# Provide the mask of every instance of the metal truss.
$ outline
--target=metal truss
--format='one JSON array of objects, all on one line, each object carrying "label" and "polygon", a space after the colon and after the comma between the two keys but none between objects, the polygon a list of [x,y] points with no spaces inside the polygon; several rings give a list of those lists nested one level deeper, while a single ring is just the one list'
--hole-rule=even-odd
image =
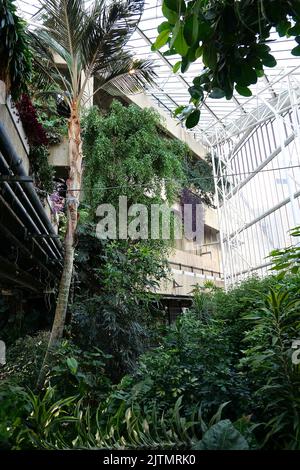
[{"label": "metal truss", "polygon": [[[227,287],[252,274],[264,275],[271,263],[269,254],[272,250],[286,246],[292,243],[288,230],[300,224],[300,79],[299,66],[291,70],[283,71],[272,81],[265,81],[265,88],[259,91],[248,103],[253,102],[253,109],[246,114],[241,114],[239,119],[234,119],[236,112],[230,113],[224,121],[225,127],[216,125],[206,131],[204,136],[213,156],[216,196],[220,226],[224,279]],[[275,89],[272,98],[268,98]]]}]

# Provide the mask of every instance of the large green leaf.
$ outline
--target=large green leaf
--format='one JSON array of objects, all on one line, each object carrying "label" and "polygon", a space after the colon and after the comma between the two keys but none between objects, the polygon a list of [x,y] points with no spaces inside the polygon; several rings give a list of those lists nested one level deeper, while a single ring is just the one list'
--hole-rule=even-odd
[{"label": "large green leaf", "polygon": [[209,43],[207,43],[203,45],[203,52],[202,56],[204,65],[208,67],[213,70],[216,68],[217,60],[217,51],[215,46],[213,42]]},{"label": "large green leaf", "polygon": [[276,59],[270,54],[266,54],[262,59],[263,64],[268,67],[275,67],[277,63]]},{"label": "large green leaf", "polygon": [[75,358],[71,357],[72,358],[67,358],[67,364],[69,369],[71,373],[75,375],[77,373],[78,367],[78,362]]},{"label": "large green leaf", "polygon": [[181,66],[181,61],[179,61],[175,63],[172,70],[173,70],[174,73],[177,73],[179,70]]},{"label": "large green leaf", "polygon": [[170,48],[171,50],[174,46],[174,43],[180,31],[181,25],[180,19],[178,19],[172,31],[172,37],[170,43]]},{"label": "large green leaf", "polygon": [[216,99],[220,99],[224,97],[225,97],[225,93],[224,90],[221,89],[217,87],[216,87],[212,89],[212,91],[209,96],[212,98]]},{"label": "large green leaf", "polygon": [[165,30],[171,31],[172,26],[171,26],[169,22],[166,21],[162,23],[158,26],[157,31],[158,29],[158,33],[160,33]]},{"label": "large green leaf", "polygon": [[181,56],[185,56],[187,54],[188,50],[188,46],[185,40],[183,30],[183,26],[181,23],[175,40],[173,44],[173,46],[176,50]]},{"label": "large green leaf", "polygon": [[238,93],[243,96],[248,97],[252,96],[252,94],[251,90],[247,87],[243,87],[239,85],[236,85],[235,88]]},{"label": "large green leaf", "polygon": [[188,90],[192,98],[197,99],[202,99],[203,97],[203,89],[201,87],[197,87],[193,86],[191,88],[190,86]]},{"label": "large green leaf", "polygon": [[200,110],[198,109],[196,109],[187,117],[186,122],[186,126],[189,130],[190,129],[194,127],[198,124],[200,117]]},{"label": "large green leaf", "polygon": [[282,37],[286,35],[288,31],[291,27],[291,22],[286,20],[284,20],[280,21],[277,25],[276,30],[278,33],[280,37]]},{"label": "large green leaf", "polygon": [[296,47],[292,49],[291,54],[292,52],[292,55],[296,56],[300,56],[300,45],[296,46]]},{"label": "large green leaf", "polygon": [[236,429],[230,421],[231,420],[222,420],[208,429],[200,442],[194,445],[193,450],[248,450],[249,446],[246,440],[242,434],[238,431]]},{"label": "large green leaf", "polygon": [[236,71],[236,80],[237,84],[243,87],[247,87],[252,84],[255,84],[257,81],[257,75],[255,69],[254,69],[245,61],[243,61],[243,62],[237,65],[235,69]]},{"label": "large green leaf", "polygon": [[185,0],[164,0],[164,5],[165,3],[166,7],[173,11],[180,12],[181,14],[185,12],[186,10]]},{"label": "large green leaf", "polygon": [[164,0],[163,2],[162,9],[163,15],[167,18],[170,23],[174,25],[180,17],[180,13],[183,13],[186,9],[184,0]]},{"label": "large green leaf", "polygon": [[199,26],[198,19],[196,15],[192,15],[186,19],[184,26],[184,36],[187,43],[190,46],[197,42],[198,36],[198,30]]},{"label": "large green leaf", "polygon": [[157,50],[164,46],[167,42],[169,38],[170,34],[170,31],[166,29],[159,34],[154,44],[153,44],[151,49],[153,50]]}]

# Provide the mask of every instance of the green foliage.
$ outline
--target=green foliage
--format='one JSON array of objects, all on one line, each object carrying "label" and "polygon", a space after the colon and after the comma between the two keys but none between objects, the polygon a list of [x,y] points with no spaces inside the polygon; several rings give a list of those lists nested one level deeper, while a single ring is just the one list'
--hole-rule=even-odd
[{"label": "green foliage", "polygon": [[248,450],[249,448],[248,444],[246,440],[242,435],[233,425],[229,420],[224,420],[217,423],[207,430],[202,439],[198,444],[194,445],[193,450]]},{"label": "green foliage", "polygon": [[159,409],[173,407],[179,396],[183,397],[182,403],[186,414],[190,416],[196,404],[201,402],[202,411],[205,418],[214,408],[223,402],[232,401],[233,406],[229,405],[228,410],[233,418],[237,418],[242,407],[249,398],[247,387],[240,378],[234,364],[234,356],[230,351],[228,338],[226,338],[223,320],[212,320],[205,322],[197,319],[194,313],[188,313],[178,318],[177,322],[169,328],[165,337],[161,339],[161,346],[148,352],[140,358],[137,369],[133,376],[127,380],[121,382],[119,389],[111,398],[110,406],[114,407],[119,399],[126,400],[128,404],[137,403],[149,410],[155,402]]},{"label": "green foliage", "polygon": [[283,278],[287,273],[298,274],[300,266],[300,248],[299,244],[300,230],[300,226],[294,228],[290,231],[290,235],[295,238],[295,244],[294,244],[287,248],[279,250],[273,250],[270,254],[273,264],[272,269],[279,272],[278,273],[279,278]]},{"label": "green foliage", "polygon": [[25,389],[7,381],[1,381],[0,386],[0,450],[10,450],[15,445],[18,434],[22,428],[23,421],[29,413],[28,402],[28,396]]},{"label": "green foliage", "polygon": [[29,157],[31,165],[32,172],[34,176],[37,185],[43,190],[48,193],[52,193],[54,189],[53,176],[54,178],[54,170],[52,166],[48,162],[49,151],[47,147],[43,145],[39,146],[31,147]]},{"label": "green foliage", "polygon": [[33,386],[38,376],[42,364],[42,360],[46,350],[49,339],[49,333],[42,331],[33,336],[26,336],[17,340],[14,344],[7,347],[6,356],[6,364],[0,371],[0,380],[9,380],[14,383],[24,386]]},{"label": "green foliage", "polygon": [[[82,338],[73,326],[72,332],[77,341],[87,341],[80,347],[69,341],[64,341],[60,349],[53,356],[52,368],[48,371],[44,390],[38,394],[26,391],[21,387],[35,382],[47,337],[40,341],[41,336],[17,342],[15,347],[8,347],[8,364],[3,368],[2,383],[0,390],[0,444],[2,448],[91,449],[199,449],[207,450],[260,448],[269,449],[299,449],[300,411],[299,391],[300,385],[299,365],[292,363],[293,341],[299,338],[299,276],[290,275],[280,279],[274,276],[261,280],[253,278],[226,292],[209,284],[197,289],[191,310],[178,318],[176,323],[166,328],[165,335],[159,338],[160,345],[150,349],[138,359],[137,365],[130,375],[124,376],[119,384],[111,387],[110,381],[111,369],[119,367],[118,377],[126,367],[119,362],[123,355],[128,361],[130,346],[123,338],[134,340],[141,333],[130,316],[131,312],[141,325],[145,308],[139,297],[136,311],[131,303],[127,316],[123,306],[133,294],[134,286],[130,292],[131,266],[140,262],[132,246],[128,260],[119,254],[120,246],[113,246],[107,251],[98,240],[85,259],[86,267],[97,270],[97,276],[86,269],[86,285],[89,285],[90,305],[87,296],[80,306],[85,316],[84,303],[91,309],[87,327],[83,321],[77,325]],[[115,327],[113,316],[108,317],[108,325],[103,324],[108,302],[105,291],[120,301],[120,316]],[[98,343],[108,348],[110,343],[114,358],[90,347]],[[122,263],[129,276],[127,281],[117,268]],[[133,277],[142,283],[142,268]],[[133,362],[137,360],[138,348],[135,343],[135,356]],[[95,302],[96,295],[91,295],[93,288],[100,298]],[[103,285],[103,297],[99,289],[99,284]]]},{"label": "green foliage", "polygon": [[26,23],[16,15],[16,7],[13,0],[2,0],[0,6],[0,79],[5,82],[14,99],[18,98],[20,94],[26,91],[30,79],[31,71],[31,56],[28,39],[26,31]]},{"label": "green foliage", "polygon": [[72,395],[76,395],[78,400],[80,397],[83,403],[93,405],[100,402],[107,394],[110,390],[110,381],[107,376],[106,371],[107,363],[110,357],[97,348],[91,348],[84,350],[81,349],[71,341],[64,340],[60,346],[55,352],[52,359],[51,366],[46,376],[46,385],[55,389],[55,396],[62,397],[67,397]]},{"label": "green foliage", "polygon": [[245,356],[241,361],[242,365],[249,368],[249,374],[254,385],[255,395],[258,399],[266,421],[267,434],[265,440],[272,439],[272,444],[275,448],[300,449],[300,399],[299,395],[300,385],[300,370],[298,365],[292,363],[292,341],[299,338],[300,324],[300,299],[292,299],[288,291],[284,288],[271,289],[268,294],[262,297],[262,306],[254,312],[245,315],[245,319],[253,321],[255,325],[253,329],[249,330],[245,336],[247,348],[244,352]]},{"label": "green foliage", "polygon": [[276,285],[277,281],[274,277],[268,277],[261,279],[255,277],[251,277],[236,286],[232,287],[226,292],[222,289],[215,289],[210,292],[202,293],[204,308],[198,311],[197,315],[205,314],[210,315],[214,318],[222,319],[225,323],[227,337],[230,342],[230,350],[235,353],[237,358],[241,357],[242,341],[249,325],[245,320],[244,316],[247,312],[251,313],[261,306],[261,296],[268,293],[270,287]]},{"label": "green foliage", "polygon": [[40,448],[40,443],[50,438],[50,436],[59,436],[61,428],[66,427],[71,423],[75,422],[77,418],[72,416],[69,411],[77,397],[68,397],[54,401],[55,390],[49,386],[43,395],[37,395],[30,391],[24,396],[27,400],[26,406],[29,412],[21,426],[16,438],[16,444],[13,448],[18,450],[32,448]]},{"label": "green foliage", "polygon": [[[234,89],[243,96],[252,96],[249,86],[256,83],[259,77],[263,76],[265,67],[276,67],[276,61],[268,44],[271,30],[275,28],[280,37],[295,37],[296,43],[299,44],[300,26],[300,10],[298,0],[278,0],[275,5],[274,0],[244,0],[240,2],[232,0],[219,0],[207,1],[197,0],[187,1],[163,0],[162,11],[166,19],[158,28],[159,35],[153,47],[154,51],[168,44],[167,55],[178,54],[182,56],[181,67],[181,73],[185,72],[191,64],[201,57],[204,67],[200,75],[193,80],[193,86],[189,89],[192,105],[185,115],[187,128],[193,127],[198,123],[200,116],[200,108],[206,95],[218,99],[225,97],[229,100],[233,95]],[[290,51],[294,56],[300,55],[300,49],[298,45]]]},{"label": "green foliage", "polygon": [[[81,286],[86,286],[76,297],[73,318],[73,327],[80,344],[96,344],[113,356],[114,370],[117,377],[134,368],[138,355],[142,354],[151,343],[150,327],[155,321],[155,310],[152,306],[156,298],[152,293],[158,287],[159,281],[167,276],[166,255],[172,240],[133,240],[99,241],[95,236],[95,211],[99,204],[110,203],[118,210],[120,195],[127,197],[129,207],[132,203],[142,203],[150,210],[151,204],[170,204],[179,198],[179,190],[186,184],[190,183],[209,202],[212,195],[212,187],[206,182],[211,170],[209,163],[203,161],[199,162],[189,152],[186,146],[177,140],[171,140],[161,133],[159,116],[152,110],[146,109],[142,110],[134,106],[126,107],[115,100],[106,115],[102,114],[95,108],[91,109],[86,116],[84,126],[84,147],[85,161],[84,182],[85,211],[81,216],[81,225],[78,232],[78,248],[77,263],[79,267]],[[162,197],[165,193],[167,201]]]},{"label": "green foliage", "polygon": [[84,153],[86,157],[84,180],[85,200],[91,206],[91,210],[95,210],[100,203],[110,203],[117,206],[120,194],[128,197],[128,204],[139,203],[148,205],[155,203],[163,203],[162,194],[164,188],[168,202],[172,203],[178,194],[180,183],[184,178],[182,166],[184,157],[188,152],[187,147],[179,141],[169,139],[160,133],[158,127],[160,123],[158,115],[151,109],[140,109],[133,105],[125,107],[119,101],[114,101],[107,115],[103,115],[94,107],[88,114],[85,121],[84,144]]},{"label": "green foliage", "polygon": [[[64,340],[60,346],[52,355],[51,367],[47,372],[45,384],[55,389],[55,397],[66,397],[72,395],[76,395],[84,400],[84,402],[97,403],[107,394],[110,389],[110,382],[106,375],[106,365],[110,357],[106,355],[101,351],[97,349],[90,349],[82,350],[71,341]],[[7,364],[1,369],[0,376],[0,380],[8,381],[12,384],[24,387],[32,387],[36,383],[43,360],[49,339],[49,333],[41,331],[36,335],[18,339],[15,344],[7,348]]]},{"label": "green foliage", "polygon": [[102,241],[96,238],[95,228],[94,224],[86,224],[79,227],[78,236],[79,243],[76,261],[80,275],[81,288],[76,295],[72,318],[72,330],[78,342],[84,347],[88,345],[98,346],[107,353],[112,355],[112,375],[119,378],[125,371],[131,370],[135,365],[137,357],[149,346],[151,339],[150,328],[155,320],[154,311],[152,304],[156,296],[148,291],[157,287],[160,279],[166,276],[165,246],[158,241],[144,240],[134,243],[126,241]]},{"label": "green foliage", "polygon": [[[57,103],[55,97],[51,92],[46,92],[44,93],[39,90],[33,96],[33,102],[35,107],[37,111],[39,121],[42,125],[47,135],[48,140],[50,145],[59,144],[62,140],[63,137],[67,135],[67,119],[59,115],[57,109]],[[34,94],[34,82],[31,87]]]},{"label": "green foliage", "polygon": [[[181,397],[177,400],[173,408],[169,409],[166,414],[160,414],[154,405],[150,413],[146,413],[141,409],[134,407],[127,408],[122,402],[114,414],[107,416],[105,408],[99,407],[95,416],[90,409],[83,410],[80,403],[76,407],[72,415],[65,414],[65,408],[70,406],[73,397],[55,403],[50,407],[48,403],[52,389],[48,389],[44,397],[40,399],[33,394],[29,394],[29,399],[34,408],[30,418],[30,425],[20,432],[17,438],[19,445],[25,442],[32,444],[37,448],[56,449],[87,449],[91,450],[102,449],[128,450],[133,449],[143,449],[186,450],[190,449],[213,450],[217,448],[225,450],[247,450],[249,446],[246,439],[234,426],[229,420],[222,420],[221,415],[224,405],[220,406],[217,412],[210,420],[208,424],[204,422],[201,411],[201,407],[195,410],[189,421],[182,414]],[[57,429],[61,422],[67,429]],[[70,433],[70,422],[72,428]]]}]

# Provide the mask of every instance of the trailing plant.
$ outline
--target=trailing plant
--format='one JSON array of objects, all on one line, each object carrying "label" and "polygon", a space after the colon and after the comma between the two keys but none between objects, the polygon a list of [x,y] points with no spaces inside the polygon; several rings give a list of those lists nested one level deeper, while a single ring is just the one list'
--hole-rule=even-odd
[{"label": "trailing plant", "polygon": [[186,176],[188,187],[194,192],[200,196],[201,200],[205,204],[210,207],[214,207],[213,202],[215,190],[213,171],[212,163],[211,162],[211,158],[209,154],[204,159],[198,157],[191,153],[187,153],[184,164],[184,169]]},{"label": "trailing plant", "polygon": [[0,79],[6,83],[8,92],[12,94],[13,99],[17,99],[23,92],[27,90],[27,86],[30,80],[31,72],[31,55],[29,47],[29,42],[26,30],[26,24],[16,13],[16,7],[13,0],[2,0],[0,4]]},{"label": "trailing plant", "polygon": [[280,37],[294,37],[296,42],[290,53],[296,56],[300,56],[300,8],[298,0],[266,0],[262,1],[252,0],[235,1],[231,0],[215,0],[211,1],[195,0],[190,1],[180,0],[163,0],[162,9],[165,20],[158,28],[159,34],[153,46],[154,51],[168,45],[165,55],[179,54],[183,59],[176,63],[173,69],[175,73],[181,68],[181,73],[186,72],[191,64],[201,57],[204,67],[199,75],[194,78],[193,83],[189,90],[191,97],[189,107],[181,106],[176,110],[176,114],[181,114],[186,121],[186,127],[193,128],[199,121],[202,105],[206,96],[217,99],[225,97],[229,100],[233,95],[234,90],[241,95],[248,97],[252,94],[249,86],[256,83],[259,77],[263,77],[265,68],[277,66],[269,44],[271,31],[274,27]]},{"label": "trailing plant", "polygon": [[37,112],[35,107],[34,107],[30,98],[27,94],[22,94],[22,95],[16,105],[20,118],[28,140],[30,146],[34,147],[41,146],[47,146],[49,142],[45,130],[42,125],[39,121]]},{"label": "trailing plant", "polygon": [[[140,109],[133,105],[127,107],[114,100],[110,109],[106,115],[102,114],[97,108],[93,108],[85,118],[84,151],[86,157],[84,181],[85,202],[90,205],[91,211],[95,211],[99,204],[108,202],[117,208],[120,195],[128,197],[128,206],[134,203],[144,204],[149,207],[153,203],[163,204],[164,202],[171,203],[177,198],[179,189],[185,176],[183,170],[183,160],[189,151],[185,145],[177,140],[171,140],[159,132],[160,119],[157,113],[151,109]],[[164,191],[166,196],[166,202],[163,198]]]},{"label": "trailing plant", "polygon": [[31,170],[35,179],[35,182],[39,189],[46,191],[48,193],[52,193],[54,186],[53,180],[54,172],[48,161],[49,152],[48,149],[49,142],[46,131],[39,121],[37,112],[31,100],[27,94],[23,94],[17,103],[16,106],[30,146],[29,158],[31,166]]},{"label": "trailing plant", "polygon": [[149,210],[152,204],[171,204],[176,199],[181,182],[185,177],[183,167],[183,160],[187,150],[186,146],[177,141],[172,141],[161,134],[159,130],[160,121],[158,115],[152,110],[142,110],[134,106],[125,107],[115,100],[106,115],[101,114],[96,108],[91,109],[85,118],[84,147],[85,158],[84,191],[86,209],[78,231],[78,253],[76,257],[82,291],[77,293],[73,316],[73,326],[77,339],[84,345],[88,341],[102,348],[113,356],[114,371],[115,379],[134,368],[138,355],[144,352],[151,343],[151,324],[155,323],[155,309],[156,296],[152,293],[159,287],[159,281],[167,275],[166,262],[167,252],[172,240],[143,240],[100,240],[96,237],[95,212],[99,204],[108,202],[118,209],[120,196],[127,196],[127,207],[134,203],[143,203]]},{"label": "trailing plant", "polygon": [[49,163],[48,159],[49,151],[47,147],[43,145],[44,146],[31,147],[30,150],[29,156],[31,167],[32,172],[34,177],[35,183],[38,187],[50,195],[53,191],[54,187],[54,180],[53,182],[54,174],[54,169]]}]

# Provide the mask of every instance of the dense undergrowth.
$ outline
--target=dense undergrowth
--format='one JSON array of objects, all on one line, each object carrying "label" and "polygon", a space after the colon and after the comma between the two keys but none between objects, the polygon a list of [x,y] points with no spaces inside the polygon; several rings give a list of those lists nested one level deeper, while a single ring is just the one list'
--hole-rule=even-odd
[{"label": "dense undergrowth", "polygon": [[[201,187],[201,175],[204,170],[195,164],[184,144],[175,144],[159,131],[159,120],[154,112],[133,107],[127,108],[116,102],[105,116],[95,109],[91,110],[85,121],[84,148],[86,156],[84,181],[85,191],[81,207],[76,250],[76,273],[65,336],[59,348],[52,354],[43,388],[37,390],[36,385],[49,337],[48,331],[34,331],[32,323],[27,336],[23,332],[14,343],[10,340],[7,350],[7,364],[0,369],[0,449],[206,449],[300,449],[300,365],[292,361],[295,354],[293,344],[299,337],[299,246],[274,252],[274,269],[280,273],[263,279],[251,278],[227,292],[210,283],[196,288],[192,307],[168,327],[158,296],[153,293],[161,280],[168,276],[166,257],[173,240],[99,240],[96,236],[96,222],[95,209],[100,202],[109,202],[117,206],[120,192],[128,197],[128,203],[139,201],[148,207],[153,203],[161,203],[161,181],[165,179],[167,200],[170,205],[189,183],[190,174],[199,175],[199,188],[192,187],[200,195],[207,190],[207,182]],[[16,332],[10,336],[8,324],[5,337],[17,338]]]},{"label": "dense undergrowth", "polygon": [[300,277],[293,275],[280,280],[275,275],[262,280],[252,278],[226,293],[216,288],[197,290],[192,308],[165,330],[158,343],[139,358],[133,371],[116,382],[110,356],[95,348],[82,350],[77,344],[76,335],[64,341],[55,355],[43,392],[37,392],[34,387],[47,341],[47,334],[43,332],[19,340],[8,352],[7,364],[1,372],[0,440],[2,448],[114,448],[215,449],[219,448],[234,449],[299,449],[300,411],[299,389],[300,385],[300,367],[292,363],[292,344],[299,334],[299,316],[298,297]]}]

